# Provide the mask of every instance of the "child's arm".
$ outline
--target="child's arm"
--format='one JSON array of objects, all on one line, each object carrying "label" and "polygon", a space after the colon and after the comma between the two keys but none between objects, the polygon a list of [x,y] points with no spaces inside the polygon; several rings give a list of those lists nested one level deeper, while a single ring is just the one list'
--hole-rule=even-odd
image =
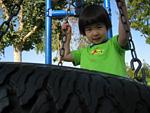
[{"label": "child's arm", "polygon": [[[121,15],[119,19],[119,37],[118,37],[118,42],[121,47],[123,47],[126,46],[127,43],[129,42],[127,41],[126,33],[124,29],[122,22],[121,22]],[[130,25],[129,25],[129,19],[128,19],[128,15],[127,15],[127,8],[126,8],[125,0],[119,0],[122,1],[123,4],[122,9],[123,9],[124,14],[127,20],[127,23],[130,28]],[[121,4],[119,4],[120,6]],[[117,0],[116,0],[117,1]],[[120,3],[120,2],[119,2]]]},{"label": "child's arm", "polygon": [[70,47],[71,33],[71,27],[67,22],[63,22],[62,28],[61,28],[63,33],[65,33],[65,29],[66,29],[66,33],[67,39],[64,45],[65,52],[63,57],[62,60],[72,62],[74,62],[74,59],[72,53],[70,51]]}]

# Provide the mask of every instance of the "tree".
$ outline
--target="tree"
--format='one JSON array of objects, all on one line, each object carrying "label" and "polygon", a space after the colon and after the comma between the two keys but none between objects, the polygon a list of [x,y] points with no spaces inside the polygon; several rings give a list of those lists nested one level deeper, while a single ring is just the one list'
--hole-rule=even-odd
[{"label": "tree", "polygon": [[[0,50],[3,54],[4,52],[4,48],[9,46],[13,45],[14,51],[14,61],[16,62],[20,62],[22,57],[21,55],[22,51],[29,51],[30,49],[34,49],[36,44],[43,42],[43,38],[42,38],[45,34],[44,35],[45,26],[46,25],[42,23],[45,23],[45,0],[24,0],[20,7],[20,9],[19,14],[15,17],[14,17],[10,23],[10,27],[9,30],[5,36],[4,35],[0,42]],[[19,0],[13,1],[15,0],[0,0],[0,12],[4,15],[2,15],[1,19],[6,20],[10,17],[10,13],[13,5],[17,3],[18,3]],[[60,9],[61,6],[63,8],[66,3],[65,0],[61,0],[59,3],[58,0],[53,0],[52,3],[57,5],[53,6],[53,9]]]},{"label": "tree", "polygon": [[[5,36],[4,35],[0,42],[1,48],[1,52],[5,47],[13,45],[14,51],[14,61],[16,62],[20,62],[21,60],[21,53],[23,50],[28,51],[34,48],[34,43],[38,43],[42,41],[42,39],[40,38],[43,34],[44,26],[42,23],[44,20],[44,14],[43,14],[45,10],[44,7],[43,8],[45,2],[41,1],[29,0],[25,0],[20,7],[20,10],[18,16],[14,17],[11,21],[9,30]],[[1,11],[2,10],[3,10],[3,14],[2,19],[7,20],[9,19],[11,10],[13,5],[19,2],[18,1],[6,0],[0,0]]]},{"label": "tree", "polygon": [[146,39],[146,43],[150,44],[150,4],[149,0],[128,0],[127,5],[128,11],[128,15],[130,22],[132,28],[141,32]]}]

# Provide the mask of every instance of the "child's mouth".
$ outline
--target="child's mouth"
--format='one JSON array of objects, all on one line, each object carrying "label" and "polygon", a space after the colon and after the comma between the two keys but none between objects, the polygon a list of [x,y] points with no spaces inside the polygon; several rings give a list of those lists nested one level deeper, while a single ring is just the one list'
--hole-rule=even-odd
[{"label": "child's mouth", "polygon": [[96,41],[99,41],[101,39],[99,38],[95,39],[92,40]]}]

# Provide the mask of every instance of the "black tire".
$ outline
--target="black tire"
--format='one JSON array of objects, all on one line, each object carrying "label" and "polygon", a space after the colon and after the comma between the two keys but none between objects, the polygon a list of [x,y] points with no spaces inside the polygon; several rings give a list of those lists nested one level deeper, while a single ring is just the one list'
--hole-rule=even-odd
[{"label": "black tire", "polygon": [[134,81],[130,79],[126,78],[105,73],[91,71],[80,69],[65,67],[60,67],[52,65],[40,64],[16,63],[0,63],[0,113],[150,113],[150,87],[144,84]]}]

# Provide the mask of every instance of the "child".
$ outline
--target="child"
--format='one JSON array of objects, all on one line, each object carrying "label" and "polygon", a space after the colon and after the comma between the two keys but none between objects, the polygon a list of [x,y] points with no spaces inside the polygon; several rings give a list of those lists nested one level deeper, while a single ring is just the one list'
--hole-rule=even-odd
[{"label": "child", "polygon": [[[125,52],[128,48],[127,43],[126,33],[123,27],[121,20],[120,19],[119,26],[119,35],[115,36],[108,40],[107,39],[107,32],[112,26],[107,11],[102,6],[96,5],[90,5],[92,6],[87,6],[82,12],[79,18],[79,30],[81,34],[86,36],[89,41],[93,43],[93,45],[85,47],[81,49],[70,52],[70,47],[71,31],[71,27],[68,23],[64,22],[62,26],[62,29],[63,33],[66,28],[67,28],[66,34],[67,36],[67,40],[64,46],[65,50],[65,53],[62,59],[65,61],[73,62],[74,65],[80,65],[81,68],[103,72],[122,76],[126,77],[127,75],[125,61]],[[125,2],[125,0],[121,0],[122,4],[122,7],[127,18],[127,12]],[[129,26],[129,21],[128,24]]]}]

